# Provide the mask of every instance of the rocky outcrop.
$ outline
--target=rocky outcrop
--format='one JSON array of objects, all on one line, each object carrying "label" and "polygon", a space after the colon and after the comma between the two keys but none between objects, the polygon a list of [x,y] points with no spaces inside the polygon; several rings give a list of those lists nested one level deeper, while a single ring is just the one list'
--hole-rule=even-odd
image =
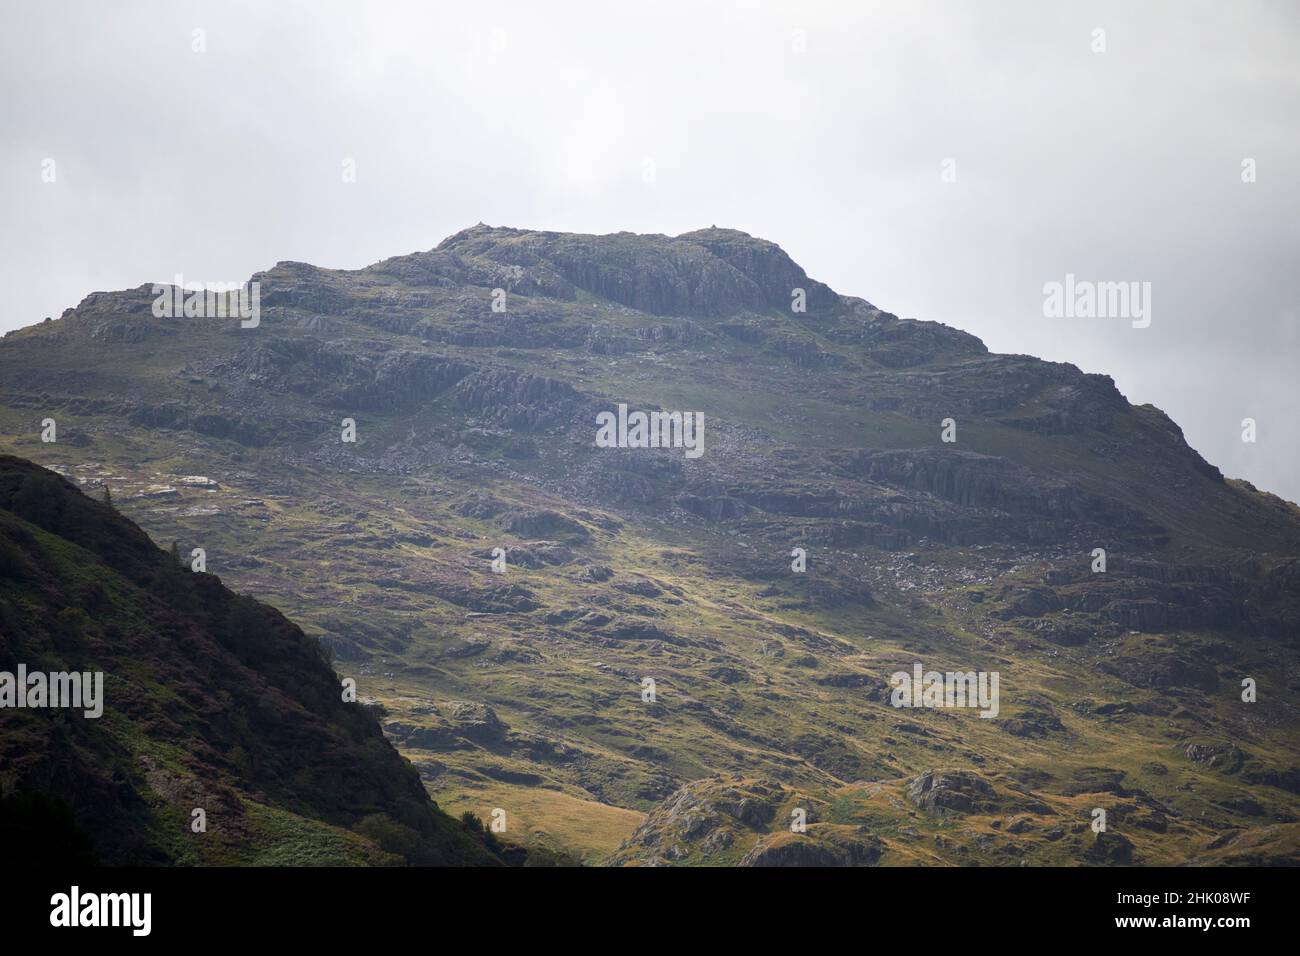
[{"label": "rocky outcrop", "polygon": [[884,851],[884,846],[879,839],[865,832],[856,839],[848,839],[838,835],[832,836],[822,827],[812,827],[805,833],[776,833],[763,838],[742,858],[739,865],[745,867],[848,867],[877,865]]},{"label": "rocky outcrop", "polygon": [[554,538],[569,541],[584,541],[590,537],[591,533],[584,524],[558,512],[544,510],[515,511],[502,516],[498,522],[504,530],[528,539],[541,539]]},{"label": "rocky outcrop", "polygon": [[1130,839],[1122,834],[1108,830],[1092,835],[1081,855],[1087,862],[1106,865],[1126,865],[1136,862],[1134,845]]},{"label": "rocky outcrop", "polygon": [[578,394],[568,383],[538,375],[501,370],[482,370],[469,375],[459,381],[450,394],[456,407],[507,426],[531,431],[570,421],[577,406]]},{"label": "rocky outcrop", "polygon": [[429,591],[440,599],[478,613],[517,613],[535,610],[543,606],[532,591],[522,585],[506,583],[479,586],[459,580],[439,580],[431,581],[427,586]]},{"label": "rocky outcrop", "polygon": [[481,702],[451,701],[441,709],[446,713],[447,719],[458,734],[470,740],[481,743],[492,743],[501,741],[505,736],[507,728],[491,706]]},{"label": "rocky outcrop", "polygon": [[617,864],[674,862],[692,858],[706,859],[719,853],[732,851],[742,845],[753,845],[755,834],[763,835],[770,826],[785,826],[777,817],[778,808],[794,795],[776,782],[732,777],[711,777],[686,784],[653,809],[644,821],[623,844],[610,862]]},{"label": "rocky outcrop", "polygon": [[1186,746],[1184,753],[1188,760],[1226,774],[1234,773],[1241,769],[1247,755],[1233,744],[1222,742],[1218,743],[1191,743]]},{"label": "rocky outcrop", "polygon": [[472,373],[473,366],[421,353],[398,351],[386,354],[373,369],[373,380],[346,387],[333,392],[328,399],[331,405],[369,411],[387,411],[410,410],[430,401]]},{"label": "rocky outcrop", "polygon": [[1120,655],[1102,662],[1098,665],[1101,670],[1137,687],[1160,689],[1175,687],[1194,687],[1208,692],[1216,689],[1220,682],[1214,663],[1198,660],[1190,656],[1157,650]]},{"label": "rocky outcrop", "polygon": [[947,812],[966,814],[993,809],[996,801],[994,788],[979,775],[969,771],[929,771],[912,780],[907,786],[906,795],[909,802],[921,809],[932,813]]},{"label": "rocky outcrop", "polygon": [[968,507],[993,509],[1010,514],[1036,516],[1102,525],[1125,536],[1160,537],[1165,530],[1138,511],[1116,501],[1089,493],[1069,482],[1039,475],[1005,459],[969,451],[950,449],[915,449],[881,452],[860,452],[850,460],[850,471],[866,479],[918,490]]},{"label": "rocky outcrop", "polygon": [[[762,308],[765,304],[760,290],[744,276],[697,245],[682,241],[648,242],[643,237],[629,236],[598,242],[597,237],[547,234],[503,235],[495,231],[463,239],[452,236],[450,248],[465,247],[475,255],[505,254],[514,258],[523,255],[543,260],[572,286],[637,310],[660,315],[718,315],[737,307]],[[491,247],[499,243],[509,246],[502,251]]]},{"label": "rocky outcrop", "polygon": [[743,501],[723,495],[719,496],[702,497],[690,494],[678,495],[675,501],[683,509],[700,517],[715,521],[726,520],[743,516],[750,508]]},{"label": "rocky outcrop", "polygon": [[255,274],[251,281],[260,282],[260,304],[262,308],[277,308],[297,310],[322,315],[341,315],[356,304],[357,300],[351,292],[349,284],[338,279],[336,275],[307,263],[283,261],[270,270]]}]

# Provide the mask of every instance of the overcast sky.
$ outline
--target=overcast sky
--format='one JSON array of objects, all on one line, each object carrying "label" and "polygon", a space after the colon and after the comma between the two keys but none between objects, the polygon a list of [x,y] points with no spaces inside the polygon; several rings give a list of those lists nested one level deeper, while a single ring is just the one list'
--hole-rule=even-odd
[{"label": "overcast sky", "polygon": [[[348,268],[424,248],[475,222],[557,230],[679,233],[716,223],[777,241],[815,277],[901,316],[937,320],[977,333],[995,351],[1030,353],[1112,375],[1129,400],[1161,406],[1183,427],[1190,443],[1227,473],[1300,502],[1300,430],[1296,423],[1300,350],[1300,5],[1278,3],[781,3],[752,0],[563,3],[200,2],[5,2],[0,15],[0,332],[56,316],[91,292],[162,280],[238,281],[285,258]],[[1151,282],[1151,326],[1140,330],[1124,319],[1043,317],[1043,286],[1070,273],[1083,280]],[[1258,421],[1258,442],[1242,443],[1241,420]],[[1245,159],[1254,160],[1256,182],[1242,182]],[[356,182],[343,182],[343,161],[355,162]]]}]

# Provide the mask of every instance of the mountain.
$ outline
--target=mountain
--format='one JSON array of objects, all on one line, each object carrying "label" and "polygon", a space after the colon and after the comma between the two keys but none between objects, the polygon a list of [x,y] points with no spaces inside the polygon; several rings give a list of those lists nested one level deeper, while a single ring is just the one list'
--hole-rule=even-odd
[{"label": "mountain", "polygon": [[[108,505],[91,500],[51,471],[11,456],[0,456],[0,673],[83,674],[83,707],[48,709],[9,706],[0,710],[0,828],[7,846],[31,851],[33,861],[126,864],[496,864],[501,860],[481,839],[434,807],[421,787],[418,775],[387,743],[374,716],[360,703],[348,703],[320,645],[273,609],[228,591],[214,574],[192,573]],[[51,858],[51,846],[68,848]]]},{"label": "mountain", "polygon": [[[430,249],[349,271],[284,261],[257,276],[261,318],[155,318],[153,287],[92,295],[59,318],[9,334],[0,343],[0,428],[9,448],[113,499],[156,539],[205,550],[209,570],[286,612],[335,656],[335,669],[383,707],[385,731],[442,807],[501,819],[510,839],[595,862],[717,864],[1293,862],[1300,833],[1300,645],[1300,508],[1219,473],[1160,409],[1129,404],[1110,378],[1026,356],[991,354],[975,336],[940,324],[900,318],[812,279],[776,244],[717,227],[680,235],[577,235],[475,225]],[[999,675],[999,711],[893,706],[891,678],[920,664],[925,672]],[[678,412],[703,429],[669,447],[606,447],[639,412]]]}]

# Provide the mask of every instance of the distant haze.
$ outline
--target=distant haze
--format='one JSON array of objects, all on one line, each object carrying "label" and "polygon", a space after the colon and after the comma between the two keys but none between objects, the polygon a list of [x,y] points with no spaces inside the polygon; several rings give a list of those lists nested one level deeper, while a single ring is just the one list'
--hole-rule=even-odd
[{"label": "distant haze", "polygon": [[[1191,444],[1227,474],[1300,501],[1300,439],[1294,416],[1300,370],[1300,7],[1278,3],[761,3],[466,3],[39,3],[8,6],[0,19],[0,276],[5,302],[0,331],[55,317],[89,293],[185,276],[188,281],[238,281],[285,258],[348,268],[423,248],[474,222],[581,232],[682,232],[717,223],[778,242],[814,277],[902,316],[942,321],[980,335],[993,351],[1029,353],[1112,375],[1130,401],[1157,404],[1182,425]],[[1137,330],[1125,319],[1044,318],[1043,287],[1070,274],[1083,280],[1151,282],[1151,327]],[[1258,443],[1240,441],[1244,417],[1258,421]],[[1257,182],[1242,183],[1244,159],[1254,159]],[[343,182],[344,160],[355,161],[356,182]],[[1105,52],[1093,52],[1096,28],[1105,30]],[[55,182],[41,180],[52,158]]]}]

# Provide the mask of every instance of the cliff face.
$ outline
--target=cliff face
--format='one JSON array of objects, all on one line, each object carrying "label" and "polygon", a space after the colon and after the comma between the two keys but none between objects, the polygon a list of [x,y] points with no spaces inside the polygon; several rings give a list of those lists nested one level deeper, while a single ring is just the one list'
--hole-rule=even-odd
[{"label": "cliff face", "polygon": [[[901,318],[817,282],[775,244],[717,227],[677,236],[576,235],[476,225],[429,249],[346,272],[287,262],[257,275],[262,312],[256,329],[222,318],[154,319],[150,287],[93,295],[58,320],[10,334],[0,344],[0,429],[14,449],[94,489],[110,486],[121,508],[158,539],[206,549],[211,571],[286,611],[335,655],[340,670],[388,708],[388,731],[441,804],[485,816],[498,808],[526,842],[624,862],[791,860],[1185,861],[1227,833],[1252,832],[1231,856],[1279,854],[1274,838],[1300,814],[1294,673],[1300,610],[1295,571],[1300,529],[1297,507],[1223,476],[1158,408],[1131,405],[1107,377],[1021,355],[992,355],[976,337],[941,324]],[[787,848],[778,823],[733,835],[732,849],[662,837],[620,845],[665,798],[708,780],[825,801],[873,839],[854,850],[848,829],[825,830],[819,849]],[[943,670],[1001,672],[1004,700],[998,720],[890,706],[885,680],[919,660]],[[980,804],[959,833],[926,834],[897,816],[911,782],[931,771],[956,782],[969,772],[1006,799]],[[628,408],[703,415],[703,449],[596,446],[596,415]],[[1135,818],[1158,812],[1169,826],[1125,828],[1131,847],[1090,854],[1064,818],[1104,805]],[[1234,771],[1187,756],[1191,747],[1232,747],[1246,755]],[[58,421],[58,441],[39,440],[43,419]],[[492,732],[462,718],[488,707]],[[1242,701],[1243,679],[1261,688],[1254,704]],[[1015,834],[998,812],[1027,815]]]}]

